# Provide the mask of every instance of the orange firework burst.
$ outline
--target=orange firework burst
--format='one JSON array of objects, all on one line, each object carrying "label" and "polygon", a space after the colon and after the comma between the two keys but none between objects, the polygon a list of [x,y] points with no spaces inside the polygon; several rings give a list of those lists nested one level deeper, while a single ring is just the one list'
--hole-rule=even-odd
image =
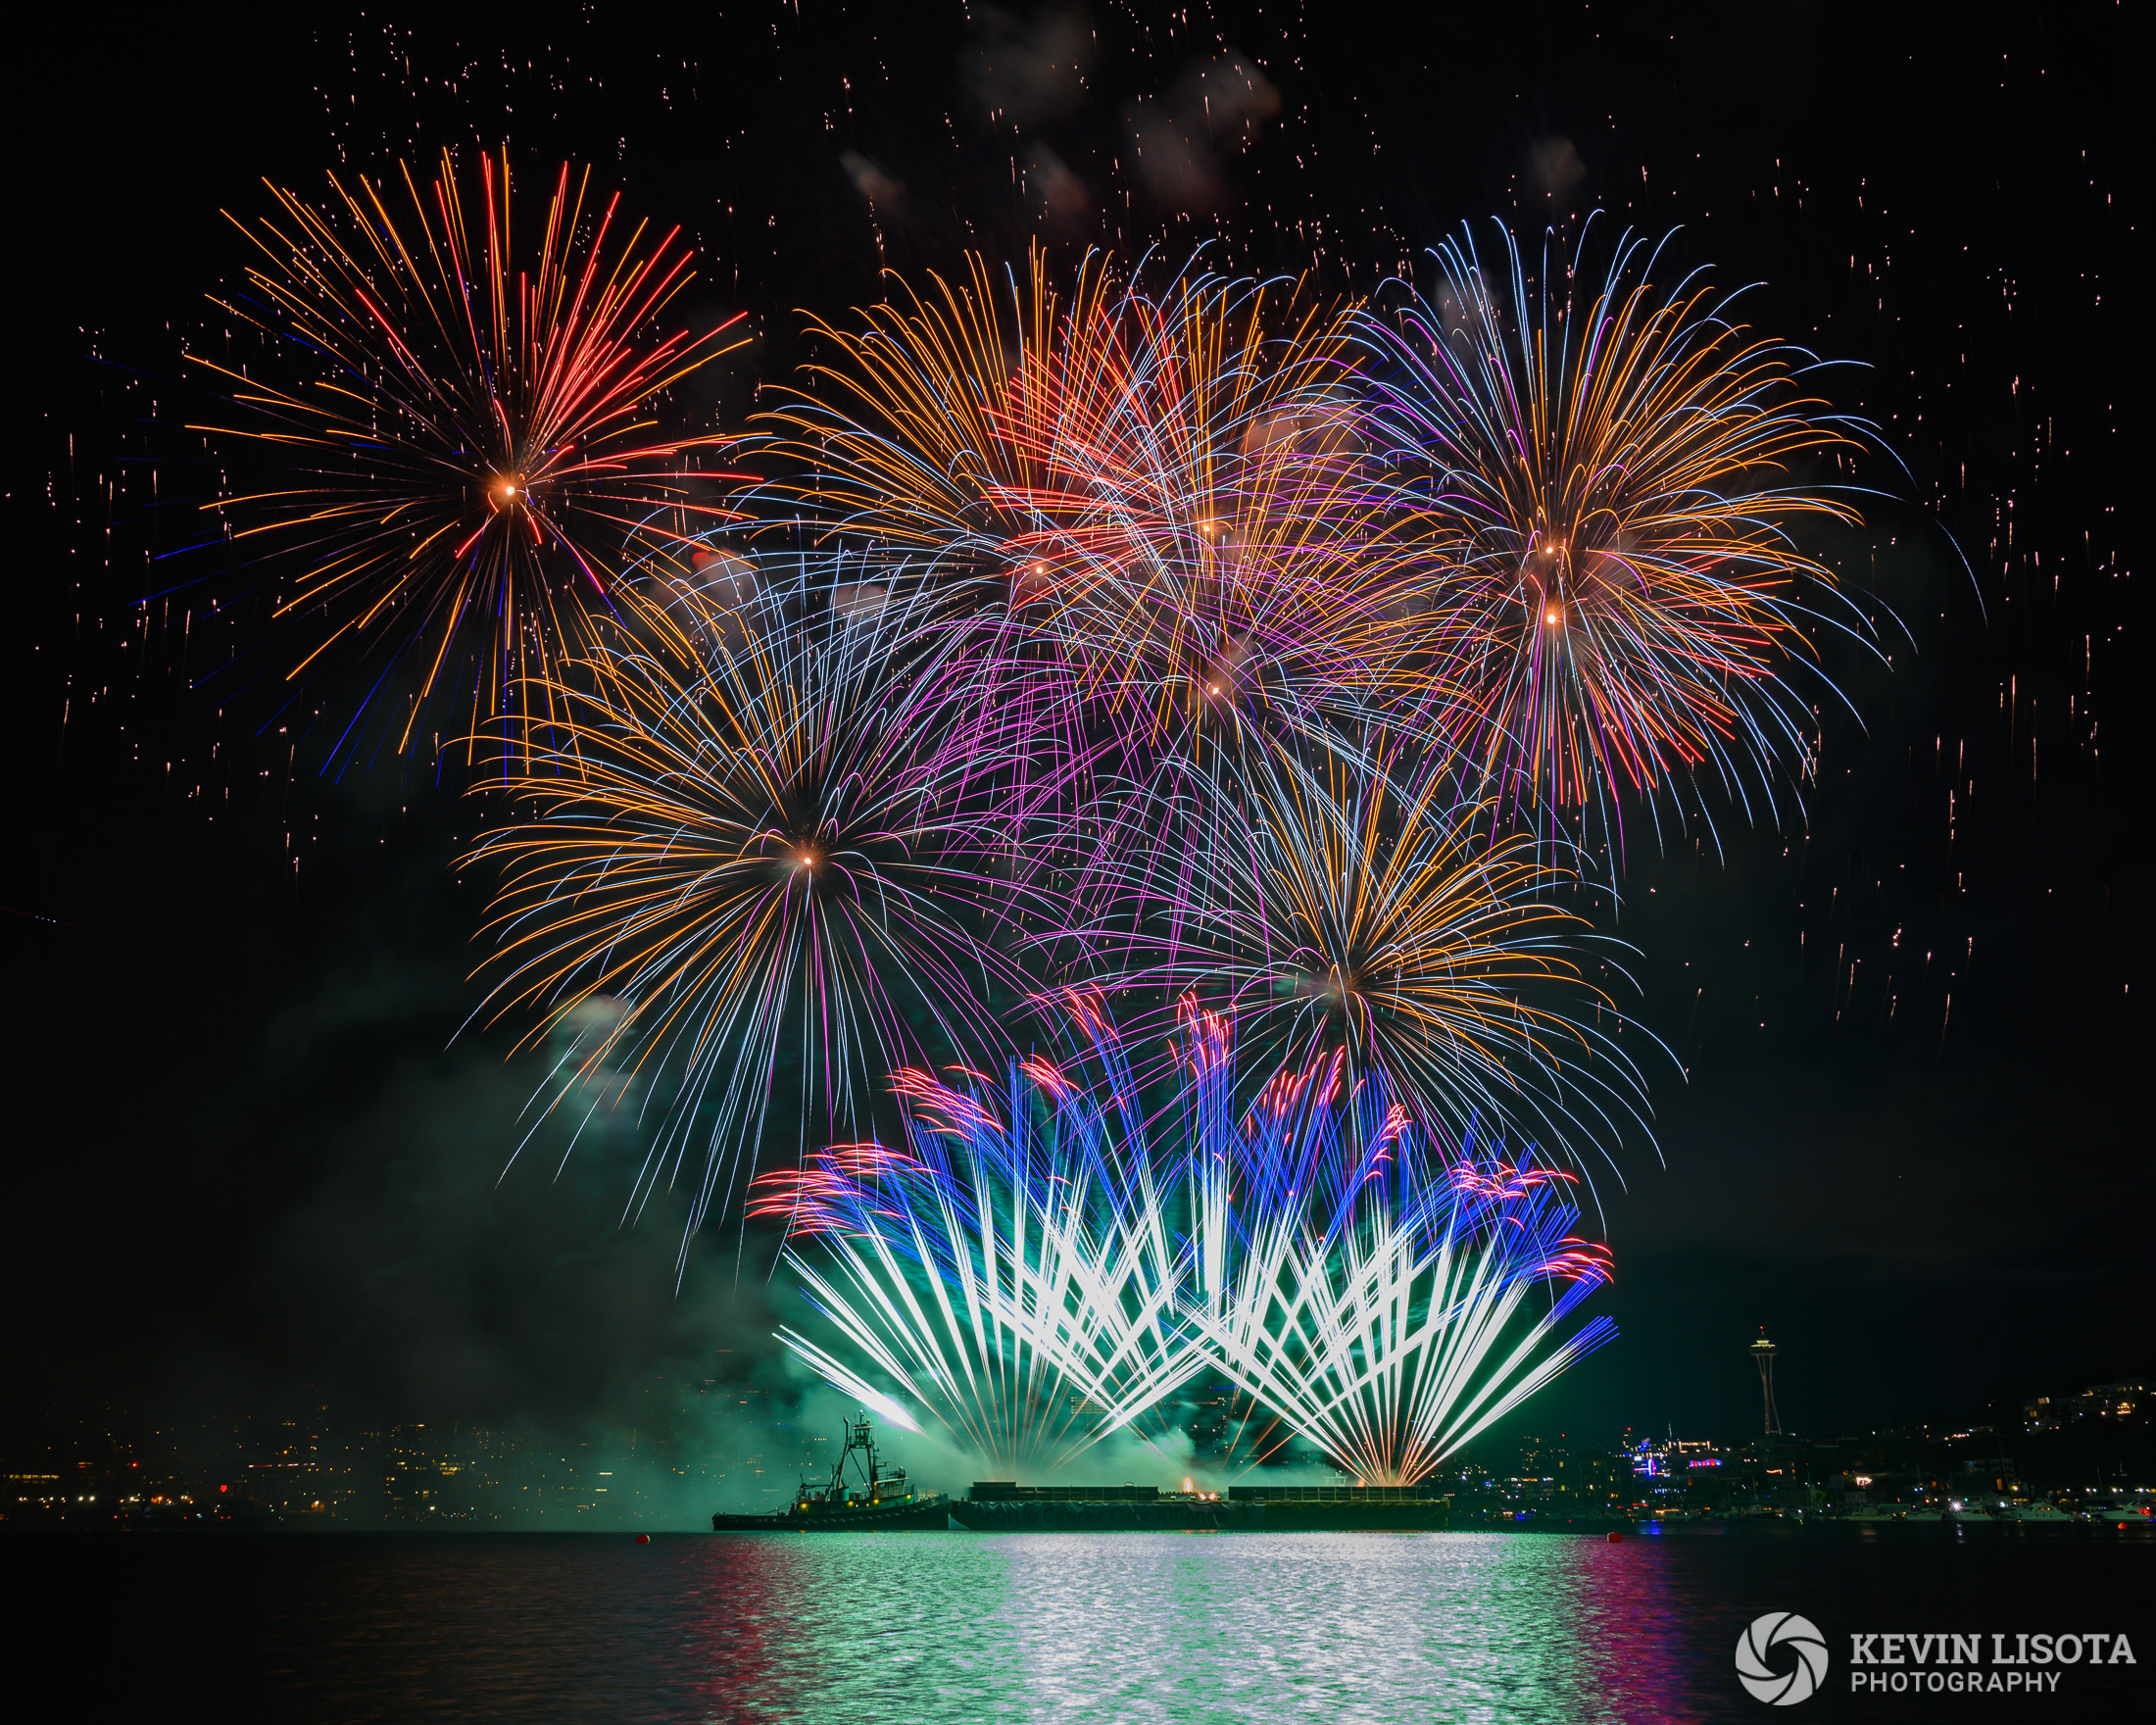
[{"label": "orange firework burst", "polygon": [[401,752],[429,730],[511,719],[520,690],[551,687],[559,655],[589,643],[596,620],[638,603],[613,573],[630,537],[676,538],[693,518],[720,514],[697,500],[696,456],[728,441],[717,435],[663,435],[658,410],[668,385],[739,343],[738,316],[704,334],[656,332],[657,320],[693,276],[676,230],[647,245],[645,224],[618,232],[618,195],[600,205],[587,172],[559,172],[537,248],[521,258],[513,242],[509,160],[482,156],[472,204],[446,151],[431,185],[400,167],[401,185],[329,176],[333,197],[318,207],[272,184],[277,213],[242,229],[261,250],[244,293],[217,303],[271,339],[271,377],[202,360],[251,415],[240,426],[204,426],[266,444],[293,466],[282,481],[209,505],[236,518],[235,535],[293,556],[299,568],[276,611],[305,629],[308,645],[289,674],[297,680],[338,650],[373,660],[371,686],[339,747],[359,733],[365,714],[393,703],[383,726]]},{"label": "orange firework burst", "polygon": [[1492,275],[1464,237],[1440,248],[1440,292],[1395,316],[1364,315],[1363,326],[1388,380],[1378,419],[1401,467],[1423,471],[1432,560],[1447,564],[1442,705],[1452,706],[1464,745],[1505,806],[1561,809],[1665,787],[1674,775],[1709,765],[1734,787],[1803,747],[1805,709],[1783,679],[1788,664],[1812,653],[1813,597],[1833,594],[1833,571],[1797,546],[1791,530],[1808,518],[1854,523],[1855,508],[1801,481],[1802,468],[1857,441],[1801,384],[1812,357],[1732,321],[1728,299],[1689,274],[1666,293],[1654,281],[1659,253],[1628,238],[1598,287],[1566,270],[1563,288],[1530,283],[1508,233],[1509,270]]},{"label": "orange firework burst", "polygon": [[562,716],[506,774],[511,818],[492,824],[471,860],[500,865],[501,882],[487,927],[501,945],[488,1010],[529,1012],[535,1041],[568,1029],[600,1002],[609,1013],[547,1077],[542,1111],[573,1118],[604,1075],[646,1088],[655,1136],[635,1203],[701,1156],[690,1233],[716,1201],[724,1211],[773,1114],[803,1134],[862,1135],[884,1075],[908,1062],[999,1049],[1032,983],[996,942],[1006,920],[1054,908],[996,877],[975,850],[994,818],[969,789],[976,764],[999,741],[954,718],[960,638],[917,629],[897,606],[837,627],[787,627],[781,606],[732,647],[714,626],[694,654],[610,652],[606,665],[578,665],[541,703]]},{"label": "orange firework burst", "polygon": [[770,416],[816,472],[800,495],[821,515],[919,562],[931,579],[969,584],[1011,609],[1013,640],[1046,644],[1091,709],[1143,754],[1216,724],[1361,700],[1386,650],[1398,571],[1380,526],[1396,496],[1374,480],[1349,381],[1353,352],[1344,320],[1291,286],[1210,276],[1193,264],[1155,296],[1118,278],[1108,259],[1089,256],[1061,297],[1037,252],[1024,287],[974,258],[965,284],[943,281],[864,314],[858,331],[816,325],[838,356],[812,372],[829,400],[800,396]]},{"label": "orange firework burst", "polygon": [[1243,1052],[1264,1070],[1309,1069],[1338,1055],[1349,1082],[1380,1071],[1420,1126],[1462,1141],[1478,1122],[1587,1163],[1593,1145],[1646,1129],[1644,1082],[1615,1033],[1629,1026],[1606,992],[1590,981],[1581,960],[1595,947],[1585,919],[1555,899],[1575,878],[1526,833],[1489,830],[1484,805],[1455,803],[1453,775],[1404,761],[1363,769],[1330,757],[1315,767],[1287,766],[1250,783],[1241,811],[1247,825],[1234,866],[1220,871],[1218,900],[1191,903],[1177,860],[1143,856],[1132,863],[1121,890],[1149,905],[1128,949],[1127,980],[1174,997],[1189,989],[1228,1005]]}]

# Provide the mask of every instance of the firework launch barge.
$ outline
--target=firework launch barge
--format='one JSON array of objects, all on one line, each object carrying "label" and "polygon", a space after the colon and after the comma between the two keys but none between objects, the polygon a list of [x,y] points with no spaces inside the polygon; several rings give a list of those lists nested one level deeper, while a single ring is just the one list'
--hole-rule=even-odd
[{"label": "firework launch barge", "polygon": [[859,1415],[845,1427],[845,1444],[827,1485],[817,1490],[805,1481],[791,1503],[776,1512],[761,1514],[713,1513],[716,1532],[945,1530],[978,1532],[1114,1531],[1435,1531],[1449,1525],[1449,1500],[1419,1487],[1259,1486],[1231,1488],[1228,1494],[1163,1493],[1151,1486],[1022,1486],[1013,1481],[976,1481],[963,1501],[913,1491],[903,1468],[883,1469],[868,1419]]},{"label": "firework launch barge", "polygon": [[1223,1531],[1436,1531],[1449,1525],[1449,1499],[1415,1488],[1302,1486],[1233,1487],[1227,1494],[1161,1493],[1151,1487],[1057,1486],[1022,1487],[1012,1482],[975,1482],[969,1497],[949,1505],[952,1526],[974,1532],[1217,1529]]}]

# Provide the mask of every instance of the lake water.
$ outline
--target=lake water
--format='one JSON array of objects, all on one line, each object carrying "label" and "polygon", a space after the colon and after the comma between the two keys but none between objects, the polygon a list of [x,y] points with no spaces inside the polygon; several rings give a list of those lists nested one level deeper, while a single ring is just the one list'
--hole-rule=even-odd
[{"label": "lake water", "polygon": [[[2156,1536],[2063,1530],[1766,1527],[1625,1539],[1508,1534],[663,1535],[639,1548],[629,1535],[15,1535],[0,1540],[11,1598],[12,1686],[54,1672],[71,1703],[44,1716],[209,1714],[221,1720],[812,1721],[1509,1721],[2156,1718]],[[1850,1694],[1850,1635],[1874,1630],[1994,1634],[2127,1633],[2139,1665],[2057,1665],[2053,1694]],[[1738,1685],[1733,1655],[1745,1625],[1768,1611],[1801,1612],[1822,1630],[1831,1659],[1824,1687],[1798,1709],[1764,1707]]]}]

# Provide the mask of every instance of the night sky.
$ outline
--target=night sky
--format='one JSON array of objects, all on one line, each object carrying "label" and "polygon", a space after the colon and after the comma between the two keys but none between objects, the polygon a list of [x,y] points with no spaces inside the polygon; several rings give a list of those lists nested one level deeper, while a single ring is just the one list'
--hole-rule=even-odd
[{"label": "night sky", "polygon": [[[637,214],[683,226],[701,253],[696,317],[746,311],[757,332],[713,394],[729,428],[799,357],[800,308],[834,317],[878,295],[877,269],[957,268],[962,250],[1217,245],[1226,263],[1361,293],[1471,219],[1577,238],[1585,215],[1676,237],[1671,256],[1748,283],[1751,320],[1835,360],[1834,402],[1879,426],[1866,527],[1822,541],[1891,662],[1834,647],[1818,783],[1779,823],[1718,806],[1713,837],[1632,829],[1618,935],[1639,948],[1637,1015],[1676,1056],[1648,1070],[1659,1146],[1629,1144],[1603,1189],[1621,1337],[1511,1423],[1737,1437],[1756,1428],[1756,1327],[1779,1341],[1784,1420],[1808,1434],[1970,1414],[1995,1395],[2055,1392],[2147,1370],[2151,1199],[2140,1011],[2144,785],[2130,619],[2145,350],[2135,277],[2140,92],[2122,10],[2014,8],[1941,26],[1918,8],[1423,8],[1379,29],[1363,7],[1294,5],[1022,11],[764,3],[677,9],[407,9],[412,27],[317,7],[220,37],[172,11],[124,24],[48,8],[17,46],[11,126],[15,381],[7,423],[12,806],[4,893],[13,1082],[5,1215],[9,1399],[31,1419],[93,1405],[233,1411],[302,1392],[384,1416],[590,1418],[632,1380],[732,1348],[725,1370],[755,1372],[771,1320],[715,1232],[674,1296],[674,1216],[617,1231],[619,1183],[602,1156],[502,1171],[531,1081],[495,1034],[465,1031],[484,883],[451,871],[479,813],[455,779],[384,764],[324,776],[324,738],[258,660],[217,668],[247,634],[191,622],[202,601],[270,577],[184,556],[219,475],[172,429],[193,411],[178,345],[212,341],[244,247],[219,212],[262,213],[265,176],[312,193],[323,174],[507,141],[518,163],[589,162]],[[1234,51],[1274,92],[1202,125],[1206,66]],[[1131,139],[1175,124],[1201,143],[1149,171]]]}]

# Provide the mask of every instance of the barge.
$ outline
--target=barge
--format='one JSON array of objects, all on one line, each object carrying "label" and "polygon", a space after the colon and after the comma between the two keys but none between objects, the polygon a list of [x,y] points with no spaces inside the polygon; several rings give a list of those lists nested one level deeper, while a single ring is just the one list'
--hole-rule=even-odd
[{"label": "barge", "polygon": [[1016,1481],[976,1481],[964,1500],[915,1491],[903,1468],[883,1468],[867,1416],[859,1413],[845,1428],[845,1445],[826,1485],[814,1489],[805,1480],[790,1503],[764,1514],[713,1513],[715,1532],[946,1530],[984,1533],[1066,1531],[1438,1531],[1450,1525],[1450,1499],[1421,1487],[1237,1486],[1225,1493],[1171,1492],[1135,1484],[1020,1486]]},{"label": "barge", "polygon": [[1234,1487],[1227,1494],[1166,1493],[1145,1486],[1022,1486],[1006,1481],[978,1481],[967,1498],[949,1504],[951,1526],[974,1532],[1054,1531],[1438,1531],[1449,1526],[1450,1499],[1417,1488],[1303,1486]]}]

